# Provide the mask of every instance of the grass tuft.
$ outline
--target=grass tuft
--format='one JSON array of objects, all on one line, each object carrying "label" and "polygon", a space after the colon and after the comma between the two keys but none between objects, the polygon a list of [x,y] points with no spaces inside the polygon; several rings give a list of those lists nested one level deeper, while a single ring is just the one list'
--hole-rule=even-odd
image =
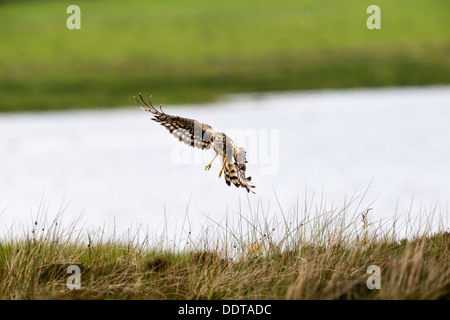
[{"label": "grass tuft", "polygon": [[[411,221],[409,214],[400,229],[398,221],[379,223],[372,222],[369,207],[361,211],[354,200],[339,209],[326,209],[321,205],[313,212],[307,204],[301,213],[298,207],[289,214],[283,212],[282,219],[270,219],[267,213],[252,210],[249,218],[238,212],[233,218],[219,223],[209,219],[202,227],[196,238],[189,229],[177,232],[179,245],[164,232],[161,237],[144,232],[144,240],[139,240],[141,230],[118,237],[116,233],[106,239],[104,230],[88,230],[78,227],[79,220],[64,228],[60,214],[48,224],[41,216],[20,234],[11,231],[0,243],[0,299],[450,299],[450,233],[443,229],[441,220],[436,224],[429,219],[435,214],[427,214],[426,224]],[[381,275],[381,288],[372,290],[367,288],[367,268],[372,265],[379,266]],[[69,265],[77,265],[81,271],[81,289],[69,290],[66,284],[70,276],[67,272]]]}]

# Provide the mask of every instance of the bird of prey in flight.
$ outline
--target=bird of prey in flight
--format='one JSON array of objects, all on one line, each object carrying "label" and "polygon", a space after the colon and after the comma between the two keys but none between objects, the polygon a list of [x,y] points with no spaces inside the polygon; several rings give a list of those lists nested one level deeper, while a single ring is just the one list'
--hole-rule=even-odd
[{"label": "bird of prey in flight", "polygon": [[158,111],[152,104],[150,96],[148,105],[143,98],[141,93],[139,93],[140,101],[135,97],[136,102],[144,104],[141,109],[152,114],[153,116],[152,120],[158,122],[168,130],[175,137],[180,141],[192,147],[199,148],[203,150],[214,149],[215,155],[211,162],[206,166],[205,170],[211,169],[211,164],[218,156],[222,163],[222,167],[219,173],[219,179],[224,172],[225,183],[229,186],[233,183],[237,187],[246,189],[247,192],[255,193],[252,189],[256,187],[250,183],[252,177],[246,177],[246,151],[242,148],[235,145],[231,138],[224,133],[215,130],[210,126],[195,120],[167,114],[163,111],[161,105]]}]

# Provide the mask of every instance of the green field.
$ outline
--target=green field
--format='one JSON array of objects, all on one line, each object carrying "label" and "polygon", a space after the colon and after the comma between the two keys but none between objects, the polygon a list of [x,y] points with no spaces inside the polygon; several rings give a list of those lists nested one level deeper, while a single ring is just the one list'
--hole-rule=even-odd
[{"label": "green field", "polygon": [[424,85],[450,83],[450,42],[448,16],[450,4],[447,0],[420,1],[416,0],[376,1],[381,10],[381,30],[368,30],[366,26],[366,8],[374,2],[357,0],[334,1],[314,0],[277,1],[273,0],[217,1],[204,0],[184,1],[179,0],[157,1],[110,1],[80,0],[75,3],[81,7],[81,30],[66,29],[67,9],[74,1],[0,1],[0,111],[13,111],[121,106],[133,104],[132,96],[140,91],[153,94],[155,103],[176,103],[211,101],[225,93],[380,86]]}]

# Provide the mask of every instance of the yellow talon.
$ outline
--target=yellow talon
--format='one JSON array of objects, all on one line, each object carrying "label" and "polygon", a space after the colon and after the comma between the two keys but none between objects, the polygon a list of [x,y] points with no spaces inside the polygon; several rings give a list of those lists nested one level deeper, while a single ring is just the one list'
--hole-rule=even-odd
[{"label": "yellow talon", "polygon": [[211,167],[212,162],[214,161],[217,156],[217,153],[208,165],[206,165],[205,170],[209,170]]},{"label": "yellow talon", "polygon": [[224,161],[223,165],[219,173],[219,179],[221,177],[223,170],[225,166],[226,162]]}]

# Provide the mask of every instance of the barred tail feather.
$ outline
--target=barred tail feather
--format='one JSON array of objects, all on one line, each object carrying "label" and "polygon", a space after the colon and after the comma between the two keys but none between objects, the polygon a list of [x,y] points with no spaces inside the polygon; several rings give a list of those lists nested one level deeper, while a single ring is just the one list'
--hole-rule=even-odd
[{"label": "barred tail feather", "polygon": [[236,171],[236,166],[233,164],[226,164],[224,168],[224,173],[225,181],[228,186],[232,186],[231,185],[232,182],[236,187],[240,187],[245,188],[247,192],[249,192],[256,193],[251,189],[255,188],[255,186],[250,184],[251,178],[252,177],[245,177],[245,171]]}]

